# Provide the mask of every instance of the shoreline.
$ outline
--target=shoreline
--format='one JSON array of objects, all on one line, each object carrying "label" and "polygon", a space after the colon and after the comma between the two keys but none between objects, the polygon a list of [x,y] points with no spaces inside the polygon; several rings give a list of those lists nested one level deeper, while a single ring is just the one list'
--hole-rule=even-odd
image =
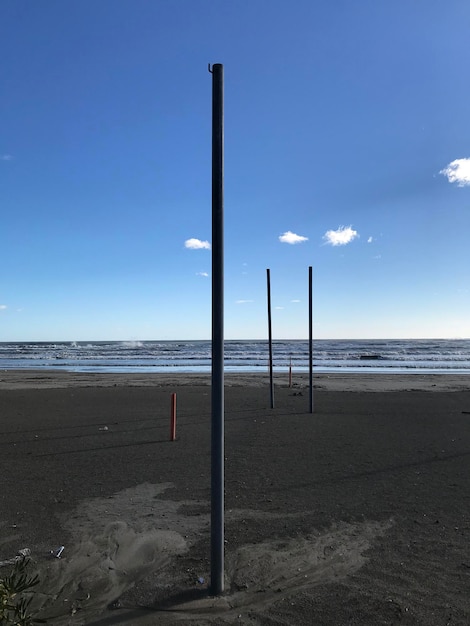
[{"label": "shoreline", "polygon": [[[76,387],[164,387],[211,386],[211,373],[125,373],[77,372],[50,370],[11,369],[0,371],[0,390],[29,389],[54,389]],[[470,385],[470,374],[438,373],[434,374],[408,373],[376,373],[314,373],[313,382],[314,391],[390,392],[403,391],[466,391]],[[265,387],[269,390],[269,373],[253,372],[226,372],[224,376],[225,387]],[[292,377],[292,388],[301,390],[309,387],[309,373],[294,373]],[[273,378],[275,388],[289,388],[288,372],[275,372]]]}]

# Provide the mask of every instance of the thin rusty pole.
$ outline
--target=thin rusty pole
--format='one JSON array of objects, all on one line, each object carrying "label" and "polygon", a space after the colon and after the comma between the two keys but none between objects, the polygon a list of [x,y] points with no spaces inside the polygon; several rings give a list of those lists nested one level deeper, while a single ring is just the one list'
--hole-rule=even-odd
[{"label": "thin rusty pole", "polygon": [[274,396],[273,373],[273,358],[272,335],[272,327],[271,304],[271,296],[270,273],[270,269],[267,269],[267,296],[268,318],[268,326],[269,348],[269,364],[270,386],[270,405],[272,410],[274,407]]},{"label": "thin rusty pole", "polygon": [[171,401],[170,424],[170,441],[175,441],[176,437],[176,400],[177,396],[176,393],[171,393]]},{"label": "thin rusty pole", "polygon": [[222,64],[215,64],[210,68],[213,78],[212,107],[212,358],[211,391],[212,416],[211,429],[211,594],[220,595],[224,590],[224,116],[223,93],[224,74]]}]

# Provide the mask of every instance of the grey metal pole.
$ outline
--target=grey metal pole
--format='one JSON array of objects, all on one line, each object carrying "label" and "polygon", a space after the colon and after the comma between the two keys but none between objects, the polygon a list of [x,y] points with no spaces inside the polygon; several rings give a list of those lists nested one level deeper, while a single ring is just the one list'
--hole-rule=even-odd
[{"label": "grey metal pole", "polygon": [[269,363],[270,385],[270,400],[271,408],[274,409],[274,396],[273,373],[273,359],[272,336],[272,329],[271,306],[271,297],[270,274],[270,269],[267,269],[267,296],[268,318],[268,326],[269,348]]},{"label": "grey metal pole", "polygon": [[224,236],[223,226],[224,200],[224,134],[223,89],[223,64],[214,64],[212,68],[213,82],[212,117],[212,359],[211,392],[212,417],[211,430],[211,594],[220,595],[224,590],[224,256],[223,252]]},{"label": "grey metal pole", "polygon": [[309,401],[310,413],[314,413],[313,388],[313,291],[312,268],[310,265],[309,270],[309,390],[310,388],[309,397]]}]

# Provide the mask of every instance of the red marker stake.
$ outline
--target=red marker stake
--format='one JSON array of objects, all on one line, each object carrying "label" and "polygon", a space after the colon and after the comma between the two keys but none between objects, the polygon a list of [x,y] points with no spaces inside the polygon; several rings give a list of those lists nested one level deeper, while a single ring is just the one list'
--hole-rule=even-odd
[{"label": "red marker stake", "polygon": [[176,393],[172,393],[171,396],[171,405],[170,428],[170,441],[174,441],[176,438]]}]

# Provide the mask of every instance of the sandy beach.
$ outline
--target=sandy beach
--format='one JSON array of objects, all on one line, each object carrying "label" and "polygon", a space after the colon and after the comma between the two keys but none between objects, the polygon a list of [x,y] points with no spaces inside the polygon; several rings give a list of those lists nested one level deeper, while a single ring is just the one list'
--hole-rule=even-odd
[{"label": "sandy beach", "polygon": [[[8,559],[25,546],[31,549],[33,566],[42,579],[32,603],[51,624],[61,625],[161,624],[224,625],[354,625],[401,624],[430,626],[470,624],[469,582],[470,578],[470,395],[467,375],[382,375],[344,374],[315,376],[314,415],[309,413],[307,375],[295,375],[290,389],[286,375],[275,375],[275,409],[270,409],[268,375],[226,375],[225,470],[226,593],[218,599],[207,594],[210,575],[210,377],[201,375],[83,374],[27,370],[0,372],[0,440],[2,475],[0,518],[0,560]],[[170,394],[177,392],[177,441],[169,442]],[[49,552],[64,545],[60,560]]]}]

